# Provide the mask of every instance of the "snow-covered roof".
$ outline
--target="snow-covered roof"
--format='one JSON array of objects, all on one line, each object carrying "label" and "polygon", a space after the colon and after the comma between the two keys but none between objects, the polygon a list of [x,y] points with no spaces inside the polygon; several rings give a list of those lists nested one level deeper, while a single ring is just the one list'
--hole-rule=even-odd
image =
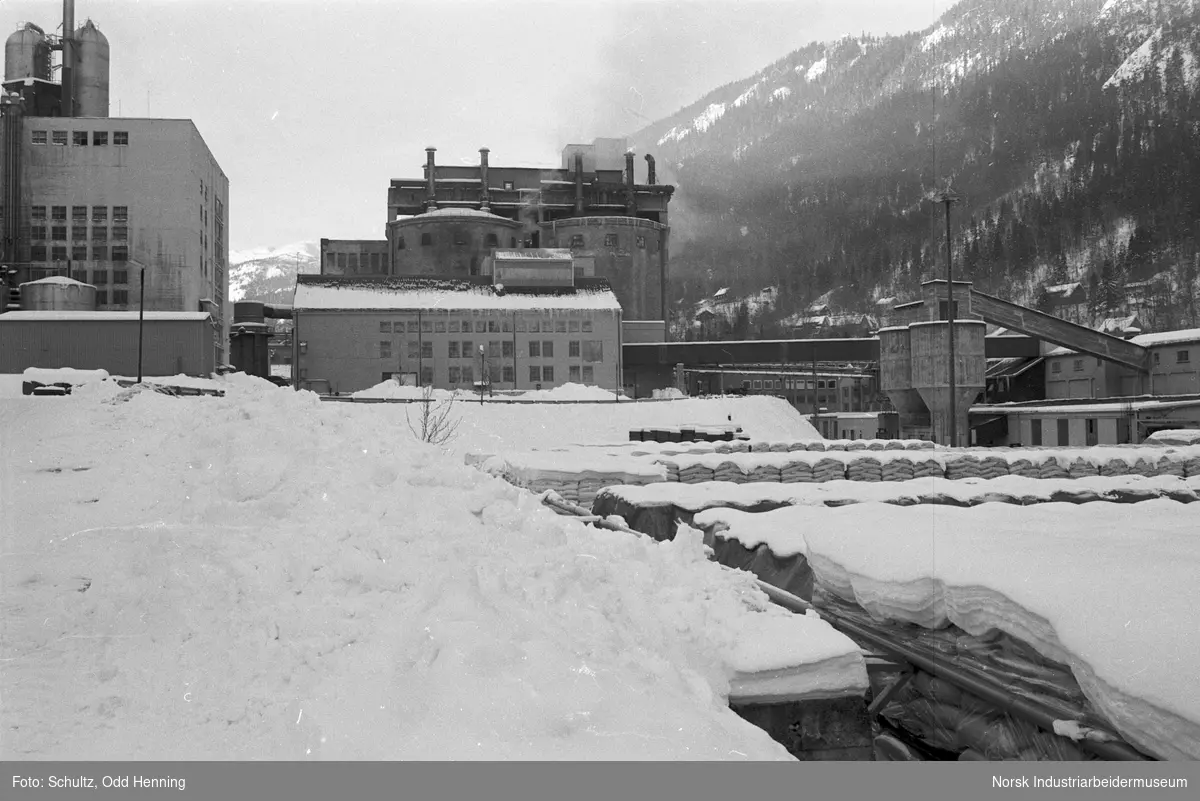
[{"label": "snow-covered roof", "polygon": [[[1181,344],[1200,343],[1200,328],[1155,333],[1141,334],[1131,337],[1128,341],[1134,344],[1147,347]],[[1048,351],[1046,355],[1051,356],[1075,355],[1076,351],[1061,346]]]},{"label": "snow-covered roof", "polygon": [[[0,314],[0,322],[20,322],[43,321],[68,322],[79,321],[126,322],[139,320],[139,311],[92,311],[26,310]],[[146,321],[201,321],[211,319],[207,312],[148,311],[143,314]]]},{"label": "snow-covered roof", "polygon": [[575,287],[547,288],[510,288],[498,295],[488,276],[465,278],[405,277],[371,278],[299,275],[293,305],[297,311],[348,310],[486,309],[491,310],[598,310],[619,311],[621,307],[605,278],[577,278]]},{"label": "snow-covered roof", "polygon": [[1132,401],[1117,399],[1086,404],[1035,405],[1017,404],[978,405],[970,407],[970,412],[974,414],[1018,414],[1043,416],[1049,414],[1081,414],[1124,413],[1128,411],[1139,411],[1162,410],[1200,406],[1200,398],[1177,400],[1155,400],[1151,399]]},{"label": "snow-covered roof", "polygon": [[466,207],[454,207],[450,208],[437,208],[407,217],[398,218],[392,221],[396,223],[402,222],[421,221],[429,218],[446,217],[471,217],[495,220],[502,220],[508,223],[516,223],[513,220],[478,209]]},{"label": "snow-covered roof", "polygon": [[42,279],[22,283],[20,286],[54,285],[73,286],[77,286],[82,287],[90,285],[65,276],[50,276]]}]

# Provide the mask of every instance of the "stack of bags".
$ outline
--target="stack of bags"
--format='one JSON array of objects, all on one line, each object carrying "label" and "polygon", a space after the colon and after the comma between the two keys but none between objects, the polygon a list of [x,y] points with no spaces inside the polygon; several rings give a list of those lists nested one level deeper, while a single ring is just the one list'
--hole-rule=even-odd
[{"label": "stack of bags", "polygon": [[978,478],[982,477],[980,461],[977,457],[971,454],[957,454],[946,462],[945,475],[947,479],[956,480],[968,478]]},{"label": "stack of bags", "polygon": [[789,451],[790,447],[789,443],[785,442],[773,442],[768,445],[767,451],[775,453],[785,453]]},{"label": "stack of bags", "polygon": [[1040,478],[1040,470],[1030,459],[1021,457],[1011,460],[1008,465],[1009,474],[1013,475],[1036,478]]},{"label": "stack of bags", "polygon": [[847,467],[846,475],[849,479],[856,481],[879,482],[883,480],[882,465],[878,458],[867,456],[852,459]]},{"label": "stack of bags", "polygon": [[1140,459],[1132,466],[1123,458],[1110,458],[1103,463],[1100,468],[1099,475],[1104,476],[1147,475],[1145,471],[1151,467],[1145,460]]},{"label": "stack of bags", "polygon": [[748,482],[748,479],[738,463],[732,460],[722,461],[713,471],[713,480],[718,481],[726,481],[740,484]]},{"label": "stack of bags", "polygon": [[906,448],[905,442],[901,440],[876,440],[881,443],[882,441],[884,450],[905,450]]},{"label": "stack of bags", "polygon": [[904,440],[904,448],[907,450],[930,450],[934,449],[935,445],[933,442],[918,440]]},{"label": "stack of bags", "polygon": [[754,467],[747,478],[751,482],[768,482],[779,483],[781,480],[781,471],[779,467],[774,465],[759,465]]},{"label": "stack of bags", "polygon": [[788,444],[788,452],[800,451],[804,451],[808,449],[808,443],[801,441],[793,441]]},{"label": "stack of bags", "polygon": [[1080,478],[1099,475],[1099,471],[1096,465],[1087,459],[1077,457],[1069,464],[1067,471],[1070,478]]},{"label": "stack of bags", "polygon": [[609,482],[600,479],[592,478],[581,479],[578,485],[578,504],[590,509],[594,501],[596,496]]},{"label": "stack of bags", "polygon": [[1071,477],[1067,469],[1063,467],[1055,456],[1051,455],[1039,465],[1039,469],[1038,478],[1051,479],[1059,478],[1063,479]]},{"label": "stack of bags", "polygon": [[847,445],[846,441],[840,440],[833,440],[825,442],[825,450],[830,451],[844,451],[847,449]]},{"label": "stack of bags", "polygon": [[655,460],[655,463],[661,465],[667,470],[667,482],[680,482],[680,465],[676,460],[668,458],[660,458]]},{"label": "stack of bags", "polygon": [[913,466],[913,474],[914,478],[946,477],[946,469],[940,461],[934,458],[923,458],[919,456],[914,456],[910,459]]},{"label": "stack of bags", "polygon": [[867,442],[864,440],[852,440],[845,443],[845,449],[848,451],[856,451],[867,450]]},{"label": "stack of bags", "polygon": [[836,480],[844,480],[846,477],[845,463],[840,460],[827,457],[819,459],[813,466],[812,473],[814,481],[819,483]]},{"label": "stack of bags", "polygon": [[891,443],[886,440],[873,439],[867,441],[867,450],[878,451],[889,450]]},{"label": "stack of bags", "polygon": [[1157,475],[1169,475],[1181,477],[1190,477],[1200,475],[1200,457],[1194,456],[1186,460],[1181,460],[1170,455],[1162,455],[1156,462]]},{"label": "stack of bags", "polygon": [[806,446],[807,451],[822,452],[826,451],[826,442],[821,440],[815,440],[813,441],[809,441]]},{"label": "stack of bags", "polygon": [[695,464],[679,469],[678,480],[680,483],[693,484],[708,482],[714,480],[714,471],[709,467],[699,464]]},{"label": "stack of bags", "polygon": [[980,463],[980,476],[986,479],[992,479],[1010,475],[1009,464],[1007,460],[997,455],[989,455],[981,458]]},{"label": "stack of bags", "polygon": [[750,452],[750,446],[749,442],[742,440],[736,440],[730,443],[730,453],[746,453]]},{"label": "stack of bags", "polygon": [[901,481],[912,480],[915,476],[913,462],[907,458],[890,458],[882,462],[882,470],[881,475],[883,481]]},{"label": "stack of bags", "polygon": [[797,460],[789,463],[780,469],[780,481],[783,483],[813,483],[815,480],[812,465],[805,461],[801,461]]},{"label": "stack of bags", "polygon": [[716,444],[713,452],[720,454],[728,454],[733,452],[733,443],[728,441],[721,441]]},{"label": "stack of bags", "polygon": [[578,504],[580,496],[578,482],[568,482],[558,479],[537,478],[528,482],[527,489],[534,494],[541,494],[551,489],[568,501]]}]

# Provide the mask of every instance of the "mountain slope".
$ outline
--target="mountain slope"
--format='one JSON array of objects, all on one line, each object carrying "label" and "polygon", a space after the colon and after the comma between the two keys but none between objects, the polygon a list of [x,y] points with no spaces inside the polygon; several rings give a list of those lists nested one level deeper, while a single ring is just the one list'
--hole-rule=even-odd
[{"label": "mountain slope", "polygon": [[[928,195],[948,183],[961,197],[952,215],[956,268],[985,290],[1028,302],[1040,284],[1076,280],[1123,285],[1164,274],[1170,300],[1162,324],[1194,322],[1200,186],[1193,178],[1200,166],[1196,95],[1200,85],[1200,11],[1195,0],[974,0],[953,7],[930,29],[897,37],[854,37],[808,45],[745,80],[727,85],[632,137],[637,148],[656,154],[665,179],[679,186],[672,207],[674,296],[691,303],[722,285],[745,291],[776,284],[782,290],[777,314],[784,316],[831,289],[842,308],[864,310],[879,296],[912,294],[922,276],[944,269],[944,219]],[[1100,305],[1117,306],[1119,291]]]},{"label": "mountain slope", "polygon": [[302,242],[278,248],[258,248],[248,251],[234,251],[230,253],[229,293],[233,301],[254,301],[290,305],[294,292],[296,274],[319,273],[319,245],[315,242]]}]

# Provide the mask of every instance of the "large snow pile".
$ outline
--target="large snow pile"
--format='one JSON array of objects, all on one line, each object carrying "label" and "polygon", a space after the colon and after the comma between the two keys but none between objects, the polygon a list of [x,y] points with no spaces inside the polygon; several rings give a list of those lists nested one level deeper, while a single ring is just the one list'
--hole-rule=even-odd
[{"label": "large snow pile", "polygon": [[[485,394],[485,401],[613,401],[618,399],[614,392],[598,387],[572,383],[567,383],[553,389],[541,390],[508,391]],[[428,390],[412,386],[405,386],[394,380],[388,380],[369,388],[352,393],[351,397],[359,399],[422,399]],[[450,390],[434,389],[427,392],[436,400],[453,399],[479,401],[479,392],[469,389]],[[619,400],[630,400],[621,395]]]},{"label": "large snow pile", "polygon": [[670,545],[594,529],[549,513],[533,497],[414,440],[401,415],[378,415],[378,406],[323,404],[313,394],[282,391],[264,380],[235,375],[217,381],[226,397],[174,398],[102,382],[67,398],[1,400],[0,584],[4,621],[0,634],[0,681],[5,689],[0,758],[12,759],[787,759],[786,750],[729,710],[725,695],[752,672],[813,665],[827,684],[831,664],[845,687],[865,688],[865,669],[854,645],[825,625],[772,608],[749,576],[710,563],[694,529]]},{"label": "large snow pile", "polygon": [[996,628],[1032,645],[1043,656],[1070,666],[1088,699],[1131,742],[1164,759],[1200,759],[1200,696],[1194,688],[1195,665],[1200,663],[1200,592],[1196,584],[1200,553],[1194,508],[1163,500],[1131,506],[1104,503],[1023,507],[997,504],[969,509],[920,506],[903,508],[874,504],[808,509],[803,532],[809,561],[820,583],[877,617],[937,627],[952,623],[974,635]]},{"label": "large snow pile", "polygon": [[1146,438],[1146,442],[1150,444],[1169,445],[1200,445],[1200,430],[1194,429],[1173,429],[1153,433]]}]

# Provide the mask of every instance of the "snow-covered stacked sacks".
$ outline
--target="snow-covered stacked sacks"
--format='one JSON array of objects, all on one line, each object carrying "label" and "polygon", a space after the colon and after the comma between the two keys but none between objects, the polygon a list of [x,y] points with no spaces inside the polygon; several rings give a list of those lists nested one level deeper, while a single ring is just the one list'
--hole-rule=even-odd
[{"label": "snow-covered stacked sacks", "polygon": [[883,461],[881,465],[881,479],[884,481],[906,481],[915,478],[913,461],[906,457],[892,457]]},{"label": "snow-covered stacked sacks", "polygon": [[879,459],[874,457],[856,454],[854,458],[850,459],[846,467],[846,477],[854,481],[878,482],[883,480],[881,463]]},{"label": "snow-covered stacked sacks", "polygon": [[911,456],[913,468],[913,474],[914,478],[945,477],[946,470],[944,464],[936,458],[932,457],[923,457],[915,455]]},{"label": "snow-covered stacked sacks", "polygon": [[730,459],[721,462],[713,471],[713,480],[718,481],[726,481],[736,483],[748,483],[748,478],[737,461]]},{"label": "snow-covered stacked sacks", "polygon": [[682,483],[695,484],[714,481],[714,470],[710,467],[703,464],[697,463],[681,467],[678,472],[678,481]]},{"label": "snow-covered stacked sacks", "polygon": [[969,478],[981,478],[980,461],[974,454],[966,453],[957,453],[947,459],[944,474],[946,478],[954,480]]},{"label": "snow-covered stacked sacks", "polygon": [[796,460],[789,462],[780,468],[780,481],[783,483],[812,483],[816,481],[813,470],[813,465],[806,461]]},{"label": "snow-covered stacked sacks", "polygon": [[830,457],[824,457],[817,460],[812,469],[814,481],[819,483],[829,481],[838,480],[842,480],[846,478],[846,466],[844,461]]}]

